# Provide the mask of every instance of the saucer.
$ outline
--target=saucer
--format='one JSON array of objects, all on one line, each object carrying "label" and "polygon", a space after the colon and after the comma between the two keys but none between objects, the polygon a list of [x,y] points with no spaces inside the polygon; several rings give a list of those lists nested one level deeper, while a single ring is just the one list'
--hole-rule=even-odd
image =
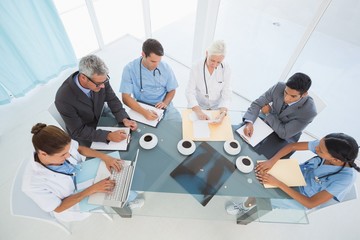
[{"label": "saucer", "polygon": [[241,172],[246,173],[250,173],[254,168],[254,164],[250,157],[246,156],[239,156],[236,160],[236,166]]},{"label": "saucer", "polygon": [[177,148],[179,152],[183,155],[189,155],[193,153],[195,151],[196,147],[195,143],[191,140],[180,140],[177,145]]},{"label": "saucer", "polygon": [[158,139],[157,136],[151,133],[147,133],[143,134],[139,141],[140,146],[144,149],[150,149],[154,148],[157,144],[158,143]]},{"label": "saucer", "polygon": [[241,146],[239,142],[236,140],[229,140],[224,142],[224,149],[226,152],[227,153],[231,155],[235,155],[239,154],[241,150]]}]

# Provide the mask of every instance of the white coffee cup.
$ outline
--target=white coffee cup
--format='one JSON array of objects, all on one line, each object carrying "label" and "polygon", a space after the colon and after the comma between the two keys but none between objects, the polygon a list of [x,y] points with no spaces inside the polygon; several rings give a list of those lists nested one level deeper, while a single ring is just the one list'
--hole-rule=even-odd
[{"label": "white coffee cup", "polygon": [[139,141],[140,146],[145,149],[150,149],[154,148],[157,144],[158,143],[158,139],[157,136],[151,133],[147,133],[143,134]]},{"label": "white coffee cup", "polygon": [[195,143],[191,140],[180,140],[177,145],[177,148],[180,153],[184,155],[189,155],[193,153],[195,151],[196,147]]},{"label": "white coffee cup", "polygon": [[226,152],[227,153],[231,155],[235,155],[239,154],[241,150],[241,146],[239,142],[238,141],[234,139],[235,140],[229,140],[224,142],[224,149]]},{"label": "white coffee cup", "polygon": [[254,168],[254,164],[251,158],[247,156],[239,156],[236,161],[236,166],[241,172],[246,173],[250,173]]}]

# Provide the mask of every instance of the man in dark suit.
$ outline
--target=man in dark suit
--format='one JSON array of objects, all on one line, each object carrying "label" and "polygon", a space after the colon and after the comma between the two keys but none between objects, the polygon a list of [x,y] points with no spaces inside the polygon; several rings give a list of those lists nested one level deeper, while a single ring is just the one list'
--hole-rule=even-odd
[{"label": "man in dark suit", "polygon": [[317,114],[315,105],[313,99],[308,95],[308,91],[311,85],[311,78],[302,73],[296,73],[290,77],[286,83],[280,82],[276,84],[257,99],[253,101],[244,116],[243,119],[246,125],[244,129],[244,134],[251,137],[253,133],[253,123],[259,115],[260,111],[263,113],[264,121],[272,128],[279,138],[286,140],[289,142],[297,142],[306,126],[314,119]]},{"label": "man in dark suit", "polygon": [[57,92],[55,100],[55,104],[57,109],[61,115],[66,125],[66,129],[72,138],[83,143],[87,143],[95,141],[100,142],[106,142],[110,141],[119,142],[127,138],[126,133],[120,130],[112,132],[101,130],[96,130],[96,126],[104,108],[105,101],[118,123],[129,128],[134,131],[137,127],[136,121],[130,120],[121,102],[115,94],[109,83],[108,69],[104,62],[98,57],[94,55],[89,55],[82,58],[79,63],[79,70],[68,77],[60,87]]}]

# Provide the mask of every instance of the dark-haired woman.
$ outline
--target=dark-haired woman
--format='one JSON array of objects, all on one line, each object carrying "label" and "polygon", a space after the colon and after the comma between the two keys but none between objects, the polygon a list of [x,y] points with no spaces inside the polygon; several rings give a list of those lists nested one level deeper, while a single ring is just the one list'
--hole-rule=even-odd
[{"label": "dark-haired woman", "polygon": [[80,192],[76,192],[76,184],[74,174],[78,169],[79,163],[87,157],[97,157],[104,161],[109,170],[112,168],[117,171],[121,170],[120,161],[107,155],[83,146],[79,146],[77,142],[71,139],[67,133],[55,126],[39,123],[32,127],[31,133],[33,134],[32,141],[35,151],[32,156],[32,160],[29,164],[25,172],[22,189],[26,194],[38,204],[40,208],[47,212],[51,213],[60,220],[65,221],[72,221],[81,220],[87,217],[90,213],[82,213],[75,209],[80,201],[91,194],[98,192],[111,192],[115,184],[114,180],[105,179],[87,188]]},{"label": "dark-haired woman", "polygon": [[[256,166],[257,177],[261,182],[273,185],[281,189],[298,202],[307,208],[314,208],[328,201],[333,198],[337,201],[341,202],[353,185],[356,179],[356,171],[360,172],[360,168],[354,162],[358,155],[359,147],[355,139],[343,133],[333,133],[326,136],[319,141],[293,143],[286,146],[270,159],[266,162],[260,163]],[[303,174],[307,185],[299,188],[299,192],[294,189],[289,187],[271,175],[266,172],[282,157],[293,151],[299,150],[309,150],[318,155],[300,165]]]},{"label": "dark-haired woman", "polygon": [[[355,159],[357,158],[359,147],[355,139],[343,133],[333,133],[327,135],[322,139],[309,142],[300,142],[288,144],[267,161],[258,163],[255,169],[257,178],[260,182],[272,185],[278,187],[296,201],[287,201],[290,199],[272,199],[271,201],[273,206],[283,208],[303,208],[303,206],[309,209],[316,207],[327,202],[332,199],[341,202],[352,187],[356,179],[356,171],[359,173],[360,169],[355,163]],[[307,185],[299,187],[299,191],[289,187],[285,184],[266,172],[281,158],[294,151],[301,151],[304,150],[309,150],[318,155],[300,165],[301,170],[304,176]],[[255,198],[248,198],[245,202],[233,203],[225,208],[229,214],[235,215],[249,210],[255,206]]]}]

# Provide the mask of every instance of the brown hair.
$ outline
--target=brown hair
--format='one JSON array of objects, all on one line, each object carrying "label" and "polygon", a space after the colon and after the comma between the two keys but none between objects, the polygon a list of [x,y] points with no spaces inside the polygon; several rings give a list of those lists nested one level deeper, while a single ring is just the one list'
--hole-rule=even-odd
[{"label": "brown hair", "polygon": [[61,129],[55,126],[51,125],[47,125],[43,123],[38,123],[32,127],[31,132],[33,134],[32,141],[34,147],[37,153],[40,150],[45,152],[50,155],[52,155],[58,153],[64,149],[66,145],[70,143],[72,141],[71,140],[70,136]]}]

